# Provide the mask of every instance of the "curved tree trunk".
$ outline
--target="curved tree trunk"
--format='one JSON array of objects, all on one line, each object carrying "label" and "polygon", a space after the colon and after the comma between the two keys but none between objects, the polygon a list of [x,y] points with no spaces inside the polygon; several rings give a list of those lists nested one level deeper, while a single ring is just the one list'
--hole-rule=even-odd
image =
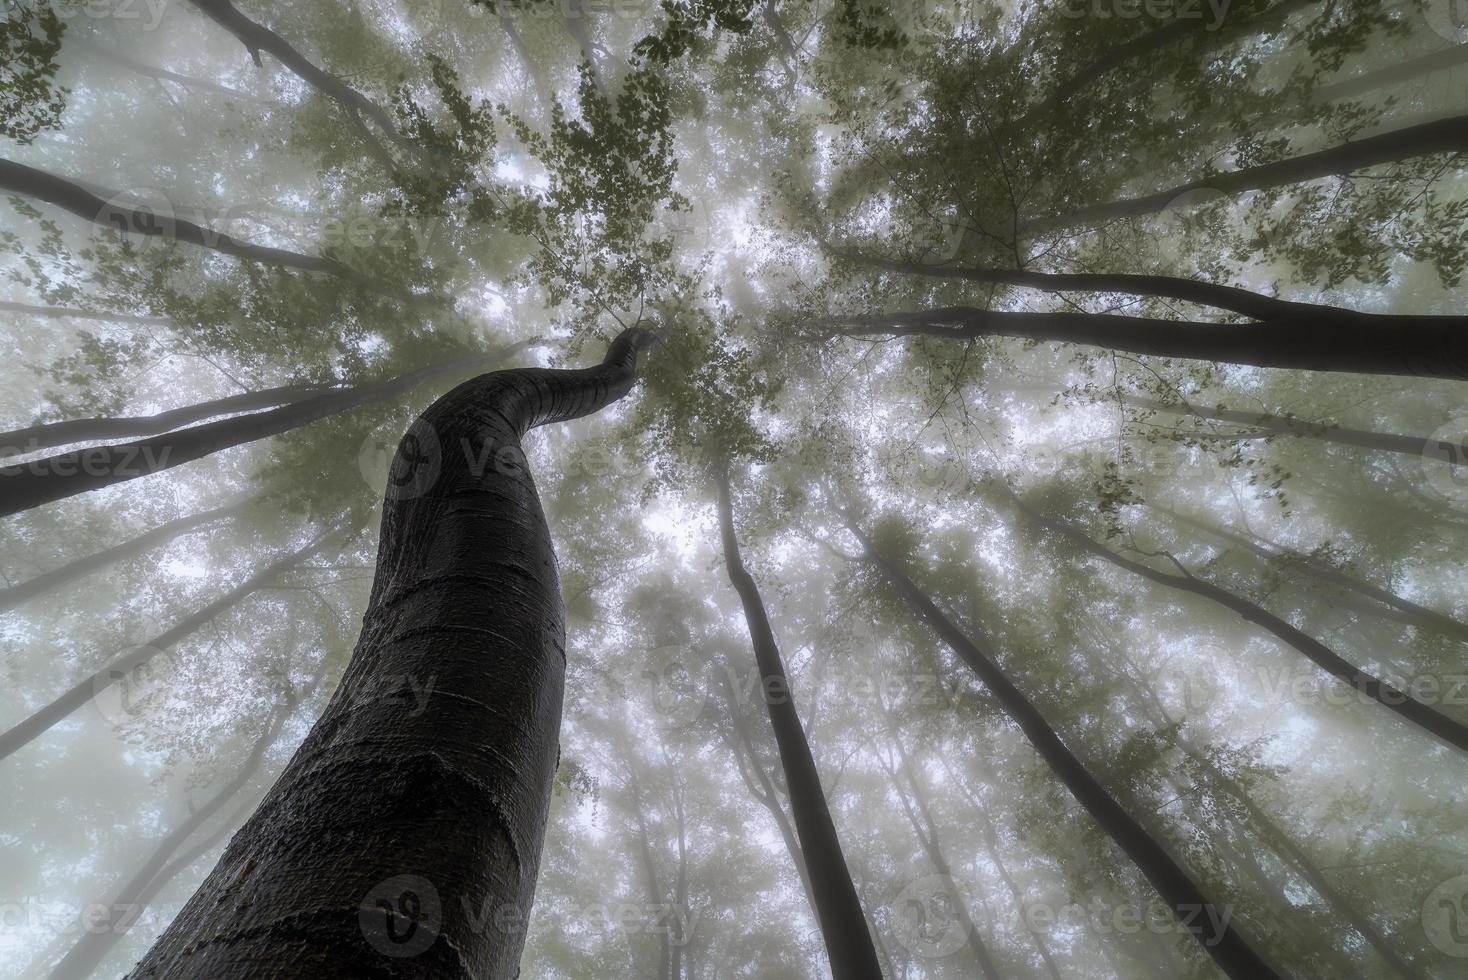
[{"label": "curved tree trunk", "polygon": [[1468,317],[1363,314],[1341,309],[1336,315],[1308,314],[1265,321],[1235,324],[1068,312],[1005,312],[958,306],[913,312],[823,317],[811,322],[837,335],[931,336],[964,340],[994,336],[1089,345],[1147,355],[1289,369],[1456,379],[1468,379]]},{"label": "curved tree trunk", "polygon": [[[617,337],[601,366],[577,371],[522,369],[480,375],[440,398],[416,422],[399,447],[385,502],[375,581],[356,651],[334,696],[293,759],[196,893],[130,976],[174,980],[246,980],[284,976],[506,980],[516,975],[533,897],[556,764],[565,662],[563,614],[551,541],[520,442],[529,429],[594,413],[632,389],[637,354],[651,335],[635,327]],[[403,677],[433,684],[426,711],[400,687]]]},{"label": "curved tree trunk", "polygon": [[324,258],[239,241],[219,231],[166,215],[137,210],[99,197],[75,182],[8,160],[0,159],[0,189],[40,200],[88,221],[121,232],[163,237],[204,247],[244,260],[309,272],[330,274],[355,280],[356,276],[340,264]]},{"label": "curved tree trunk", "polygon": [[280,575],[293,569],[321,552],[333,535],[328,531],[311,543],[263,567],[238,586],[181,621],[165,632],[117,658],[101,669],[84,678],[50,703],[0,735],[0,760],[7,758],[104,691],[120,683],[132,683],[134,672],[145,668],[154,658],[245,599],[269,585]]},{"label": "curved tree trunk", "polygon": [[1460,115],[1372,136],[1272,163],[1217,174],[1151,194],[1078,208],[1066,214],[1046,216],[1022,222],[1019,230],[1036,233],[1162,212],[1182,194],[1207,189],[1231,194],[1268,189],[1351,172],[1358,169],[1433,155],[1468,151],[1468,116]]},{"label": "curved tree trunk", "polygon": [[27,601],[49,592],[79,578],[168,543],[185,534],[233,516],[248,506],[252,501],[245,502],[198,513],[170,521],[120,544],[77,560],[0,591],[0,613],[6,612]]},{"label": "curved tree trunk", "polygon": [[1034,705],[1008,678],[989,653],[981,649],[893,562],[884,556],[849,516],[846,524],[861,542],[866,554],[891,587],[977,675],[1069,791],[1143,873],[1178,920],[1181,929],[1195,938],[1224,973],[1235,980],[1279,980],[1280,976],[1228,922],[1230,916],[1207,897],[1187,873],[1098,782],[1064,743]]},{"label": "curved tree trunk", "polygon": [[741,599],[760,675],[760,691],[765,700],[788,789],[794,823],[807,866],[817,913],[834,980],[882,980],[871,934],[838,837],[784,669],[783,662],[756,583],[743,564],[734,527],[730,487],[726,466],[721,463],[716,475],[719,493],[718,510],[725,562],[729,577]]},{"label": "curved tree trunk", "polygon": [[23,463],[0,463],[0,517],[104,487],[147,476],[226,449],[273,436],[356,407],[393,398],[431,379],[500,360],[530,345],[523,342],[480,357],[450,361],[388,379],[345,388],[332,389],[268,411],[238,416],[119,445],[91,447]]},{"label": "curved tree trunk", "polygon": [[1350,663],[1322,643],[1254,603],[1217,586],[1188,574],[1165,573],[1116,553],[1065,522],[1036,511],[1011,492],[1012,499],[1029,519],[1068,541],[1082,551],[1096,556],[1148,580],[1202,597],[1234,612],[1247,621],[1262,627],[1328,673],[1454,748],[1468,753],[1468,727]]},{"label": "curved tree trunk", "polygon": [[147,416],[129,417],[95,417],[38,424],[0,434],[0,456],[10,453],[27,453],[69,444],[154,435],[219,416],[291,404],[330,392],[329,388],[316,385],[289,385],[237,394]]}]

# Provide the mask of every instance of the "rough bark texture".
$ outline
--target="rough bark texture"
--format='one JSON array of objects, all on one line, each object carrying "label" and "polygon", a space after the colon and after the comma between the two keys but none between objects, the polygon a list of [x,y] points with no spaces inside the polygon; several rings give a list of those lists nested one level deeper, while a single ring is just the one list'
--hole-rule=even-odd
[{"label": "rough bark texture", "polygon": [[76,560],[0,591],[0,613],[6,612],[27,601],[49,592],[77,579],[165,544],[185,534],[233,516],[246,507],[249,501],[191,515],[168,522],[122,543]]},{"label": "rough bark texture", "polygon": [[[482,375],[459,386],[433,404],[404,437],[389,478],[374,585],[356,651],[337,690],[300,749],[203,884],[131,976],[175,980],[263,980],[267,978],[453,978],[499,980],[516,976],[533,896],[556,764],[565,666],[563,612],[550,537],[520,443],[532,427],[593,413],[631,390],[637,353],[650,335],[634,328],[615,340],[601,366],[577,371],[522,369]],[[402,679],[433,685],[424,710]]]},{"label": "rough bark texture", "polygon": [[1015,501],[1027,517],[1080,549],[1148,580],[1208,599],[1266,630],[1297,651],[1326,672],[1458,750],[1468,752],[1468,727],[1350,663],[1319,641],[1254,603],[1217,586],[1188,574],[1165,573],[1116,553],[1070,525],[1035,510],[1015,496]]},{"label": "rough bark texture", "polygon": [[729,579],[741,598],[760,676],[760,690],[765,700],[789,793],[794,823],[808,870],[817,913],[834,980],[879,980],[882,976],[871,934],[846,862],[810,748],[797,711],[770,623],[755,581],[743,565],[734,526],[729,482],[726,469],[718,470],[720,531]]},{"label": "rough bark texture", "polygon": [[1340,310],[1338,315],[1289,315],[1263,322],[1229,323],[1156,319],[1123,315],[1064,312],[1005,312],[966,307],[943,307],[923,311],[821,318],[813,323],[843,335],[925,335],[956,339],[1003,336],[1046,342],[1066,342],[1156,356],[1303,370],[1468,379],[1468,317],[1376,315]]},{"label": "rough bark texture", "polygon": [[24,463],[0,463],[0,517],[96,489],[147,476],[206,456],[219,451],[282,433],[365,404],[387,400],[434,378],[501,359],[528,345],[519,343],[479,358],[447,362],[388,379],[347,388],[334,389],[270,410],[212,422],[120,445],[90,447]]},{"label": "rough bark texture", "polygon": [[885,557],[850,518],[847,525],[862,543],[867,555],[893,589],[979,677],[1068,790],[1142,872],[1176,916],[1181,929],[1195,938],[1224,973],[1236,980],[1263,980],[1280,976],[1227,921],[1226,917],[1164,848],[1107,792],[1063,742],[1038,710],[1006,676],[989,652],[980,649],[893,561]]},{"label": "rough bark texture", "polygon": [[114,201],[105,200],[74,182],[9,160],[0,159],[0,189],[43,201],[90,222],[112,228],[117,231],[164,237],[208,248],[240,259],[304,271],[352,277],[349,271],[339,264],[323,258],[239,241],[221,232],[167,215],[136,210]]},{"label": "rough bark texture", "polygon": [[1436,154],[1456,153],[1468,150],[1468,116],[1460,115],[1391,131],[1275,162],[1213,175],[1152,194],[1079,208],[1066,214],[1043,217],[1022,223],[1021,231],[1036,233],[1162,212],[1182,194],[1207,188],[1229,194],[1268,189],[1330,176],[1349,174],[1354,170]]},{"label": "rough bark texture", "polygon": [[222,415],[251,411],[294,403],[329,392],[326,387],[311,385],[289,385],[237,394],[147,416],[125,417],[95,417],[40,424],[0,434],[0,456],[9,453],[26,453],[68,444],[153,435]]},{"label": "rough bark texture", "polygon": [[325,548],[332,536],[328,532],[302,548],[265,566],[238,586],[176,624],[165,632],[128,652],[77,683],[56,699],[0,735],[0,760],[5,759],[108,688],[126,680],[160,654],[242,601],[273,582],[277,577],[315,556]]}]

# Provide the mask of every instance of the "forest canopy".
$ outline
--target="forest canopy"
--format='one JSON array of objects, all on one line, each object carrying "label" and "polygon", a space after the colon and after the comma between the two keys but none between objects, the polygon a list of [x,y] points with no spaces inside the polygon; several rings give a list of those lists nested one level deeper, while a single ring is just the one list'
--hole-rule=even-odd
[{"label": "forest canopy", "polygon": [[0,16],[0,643],[0,964],[13,978],[321,976],[600,978],[1456,977],[1468,970],[1468,72],[1468,6],[1461,0],[788,0],[6,0]]}]

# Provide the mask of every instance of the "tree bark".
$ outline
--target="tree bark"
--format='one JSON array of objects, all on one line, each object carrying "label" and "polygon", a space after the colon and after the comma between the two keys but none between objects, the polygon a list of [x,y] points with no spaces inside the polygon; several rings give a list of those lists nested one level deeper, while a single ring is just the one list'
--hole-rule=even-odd
[{"label": "tree bark", "polygon": [[743,564],[734,527],[730,484],[725,462],[716,471],[719,494],[718,509],[723,550],[728,575],[741,600],[760,675],[761,686],[786,779],[796,831],[806,860],[816,909],[834,980],[881,980],[881,973],[869,928],[849,872],[810,747],[806,739],[769,620],[756,583]]},{"label": "tree bark", "polygon": [[1097,781],[1064,743],[1043,716],[997,665],[991,653],[978,647],[894,562],[884,556],[849,516],[846,524],[862,543],[866,555],[892,588],[925,623],[980,677],[997,701],[1071,793],[1140,870],[1176,916],[1182,930],[1194,937],[1224,973],[1235,980],[1261,980],[1280,976],[1229,923],[1217,904],[1208,899],[1188,874]]},{"label": "tree bark", "polygon": [[158,434],[218,416],[291,404],[330,392],[330,388],[317,385],[288,385],[244,393],[190,405],[149,416],[112,418],[96,417],[45,423],[0,433],[0,455],[28,453],[61,445]]},{"label": "tree bark", "polygon": [[[638,353],[653,335],[636,327],[615,339],[600,366],[582,370],[519,369],[480,375],[441,397],[419,418],[400,446],[384,508],[376,575],[356,652],[325,711],[256,812],[230,843],[217,866],[130,977],[178,980],[249,980],[284,976],[506,980],[516,975],[533,897],[556,765],[565,665],[563,612],[551,540],[520,442],[528,429],[592,414],[631,391]],[[388,684],[404,677],[433,682],[427,711]]]},{"label": "tree bark", "polygon": [[1468,380],[1468,317],[1365,314],[1342,310],[1335,316],[1309,315],[1238,324],[1158,319],[1120,315],[1061,312],[1002,312],[959,306],[914,312],[824,317],[812,322],[838,335],[930,336],[966,340],[997,335],[1044,342],[1066,342],[1156,356],[1301,370],[1428,377]]},{"label": "tree bark", "polygon": [[185,534],[233,516],[249,505],[252,501],[245,502],[198,513],[170,521],[122,543],[68,563],[60,567],[0,591],[0,613],[8,612],[25,602],[47,593],[77,579],[165,544]]},{"label": "tree bark", "polygon": [[1274,436],[1307,437],[1348,446],[1440,460],[1449,465],[1468,465],[1468,445],[1445,442],[1429,436],[1402,435],[1350,428],[1327,422],[1313,422],[1295,417],[1256,412],[1202,407],[1188,403],[1177,405],[1138,396],[1125,396],[1123,400],[1128,404],[1151,411],[1164,411],[1254,427],[1259,431],[1234,434],[1186,433],[1191,438],[1227,440],[1231,439],[1248,440]]},{"label": "tree bark", "polygon": [[311,543],[261,568],[242,583],[156,637],[115,659],[106,666],[81,680],[56,699],[0,735],[0,760],[5,759],[81,707],[98,694],[121,682],[130,682],[130,676],[163,652],[258,591],[268,586],[280,575],[293,569],[322,551],[332,536],[330,532],[319,536]]},{"label": "tree bark", "polygon": [[1078,208],[1068,213],[1037,218],[1020,223],[1021,231],[1037,233],[1084,225],[1090,225],[1163,211],[1183,193],[1206,189],[1232,194],[1268,189],[1330,176],[1344,175],[1358,169],[1431,155],[1468,151],[1468,115],[1456,116],[1375,135],[1280,161],[1213,175],[1151,194]]},{"label": "tree bark", "polygon": [[224,419],[119,445],[91,447],[23,463],[0,461],[0,516],[5,516],[93,490],[160,472],[219,451],[280,434],[359,406],[390,399],[434,378],[501,360],[531,344],[521,343],[473,358],[445,362],[392,378],[345,388],[333,389],[266,411]]},{"label": "tree bark", "polygon": [[247,261],[352,279],[358,278],[342,265],[329,259],[239,241],[219,231],[168,215],[136,210],[102,198],[72,181],[8,160],[0,159],[0,189],[40,200],[90,222],[122,232],[163,237],[200,246]]},{"label": "tree bark", "polygon": [[1254,603],[1217,586],[1186,573],[1165,573],[1118,554],[1066,523],[1036,511],[1011,492],[1012,499],[1031,521],[1068,541],[1077,548],[1151,581],[1202,597],[1232,611],[1245,620],[1262,627],[1326,672],[1458,750],[1468,752],[1468,727],[1351,664],[1324,644]]}]

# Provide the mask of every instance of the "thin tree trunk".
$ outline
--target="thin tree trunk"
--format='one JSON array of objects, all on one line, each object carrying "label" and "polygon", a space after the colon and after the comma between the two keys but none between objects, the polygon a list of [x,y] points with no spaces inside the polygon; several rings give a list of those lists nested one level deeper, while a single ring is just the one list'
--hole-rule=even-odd
[{"label": "thin tree trunk", "polygon": [[[653,335],[635,327],[616,338],[600,366],[582,370],[519,369],[480,375],[433,403],[404,439],[394,464],[393,487],[385,502],[376,576],[356,651],[335,694],[294,758],[196,893],[131,975],[134,979],[239,980],[307,974],[317,978],[418,977],[505,980],[516,976],[534,892],[557,759],[565,662],[563,613],[552,543],[520,442],[529,429],[594,413],[632,390],[637,356]],[[384,695],[383,683],[406,677],[433,680],[427,711],[412,698]]]},{"label": "thin tree trunk", "polygon": [[1344,572],[1320,564],[1303,555],[1292,553],[1281,546],[1253,535],[1248,536],[1163,507],[1156,508],[1181,523],[1235,544],[1268,561],[1286,561],[1322,582],[1343,588],[1380,603],[1402,614],[1400,619],[1420,629],[1437,632],[1460,642],[1468,642],[1468,624],[1419,604]]},{"label": "thin tree trunk", "polygon": [[139,75],[161,81],[171,81],[188,87],[210,91],[232,98],[257,104],[264,104],[268,101],[257,96],[221,85],[209,80],[181,74],[148,64],[118,50],[80,38],[67,38],[66,44],[78,46]]},{"label": "thin tree trunk", "polygon": [[837,335],[922,335],[965,340],[994,336],[1089,345],[1147,355],[1291,369],[1468,380],[1468,317],[1365,314],[1342,310],[1334,315],[1289,316],[1269,321],[1236,324],[1069,312],[1005,312],[958,306],[913,312],[823,317],[811,322]]},{"label": "thin tree trunk", "polygon": [[334,76],[317,67],[280,35],[245,16],[227,0],[190,0],[193,4],[242,43],[257,66],[262,66],[261,52],[269,53],[293,73],[319,92],[337,102],[351,113],[358,113],[371,119],[394,141],[402,141],[397,129],[388,112]]},{"label": "thin tree trunk", "polygon": [[68,563],[60,567],[0,591],[0,613],[7,612],[28,601],[82,577],[165,544],[185,534],[236,515],[253,501],[243,502],[175,519],[122,543]]},{"label": "thin tree trunk", "polygon": [[0,463],[0,516],[5,516],[78,494],[157,473],[219,451],[273,436],[366,404],[387,400],[431,379],[501,360],[530,345],[523,342],[477,357],[446,362],[392,378],[341,389],[332,389],[271,410],[216,421],[124,444],[86,448],[23,463]]},{"label": "thin tree trunk", "polygon": [[1188,874],[1103,787],[1065,745],[1043,716],[997,665],[991,654],[981,649],[892,561],[884,556],[849,516],[847,526],[860,539],[867,556],[894,590],[982,680],[999,703],[1070,792],[1146,877],[1179,921],[1180,927],[1196,939],[1224,973],[1235,980],[1259,980],[1280,976],[1228,922],[1228,915],[1206,896]]},{"label": "thin tree trunk", "polygon": [[1254,603],[1187,573],[1165,573],[1118,554],[1062,521],[1036,511],[1011,492],[1011,497],[1030,520],[1063,538],[1078,548],[1148,580],[1208,599],[1268,631],[1328,673],[1454,748],[1468,753],[1468,727],[1351,664],[1322,643]]},{"label": "thin tree trunk", "polygon": [[133,417],[94,417],[45,423],[0,433],[0,455],[11,453],[27,453],[63,445],[158,434],[218,416],[292,404],[331,392],[330,388],[318,385],[288,385],[243,393],[190,405],[149,416]]},{"label": "thin tree trunk", "polygon": [[107,907],[122,920],[108,921],[105,929],[87,930],[48,975],[48,980],[85,980],[93,974],[102,960],[146,908],[147,896],[156,891],[155,881],[163,876],[171,858],[190,837],[235,798],[255,775],[303,696],[313,690],[321,680],[319,672],[301,693],[288,692],[285,700],[270,717],[243,764],[232,778],[222,786],[199,808],[190,808],[190,815],[159,841],[148,858],[118,890]]},{"label": "thin tree trunk", "polygon": [[1468,445],[1444,442],[1429,436],[1402,435],[1350,428],[1331,423],[1309,421],[1293,417],[1265,413],[1204,407],[1191,404],[1175,405],[1153,399],[1135,396],[1123,396],[1127,404],[1152,411],[1162,411],[1256,427],[1263,431],[1234,434],[1186,433],[1188,438],[1249,440],[1275,436],[1306,437],[1359,448],[1436,459],[1453,466],[1468,465]]},{"label": "thin tree trunk", "polygon": [[796,869],[812,915],[819,916],[805,860],[794,830],[780,803],[777,791],[755,752],[752,740],[726,675],[724,685],[735,733],[728,741],[741,777],[752,796],[765,807],[775,821],[792,862]]},{"label": "thin tree trunk", "polygon": [[168,215],[136,210],[114,201],[105,200],[74,182],[9,160],[0,159],[0,189],[41,200],[90,222],[122,232],[164,237],[193,244],[241,259],[308,272],[329,274],[350,279],[358,278],[341,264],[328,259],[239,241],[219,231]]},{"label": "thin tree trunk", "polygon": [[1390,85],[1468,63],[1468,44],[1461,43],[1432,53],[1403,61],[1351,78],[1320,87],[1311,95],[1311,102],[1322,104],[1356,97]]},{"label": "thin tree trunk", "polygon": [[51,318],[68,318],[87,319],[121,323],[134,323],[152,326],[169,325],[172,321],[168,318],[85,310],[72,308],[45,306],[6,301],[0,301],[0,311],[14,312]]},{"label": "thin tree trunk", "polygon": [[261,568],[242,583],[179,622],[163,633],[119,657],[74,685],[59,697],[0,735],[0,760],[7,758],[104,691],[121,682],[128,681],[132,673],[145,666],[154,658],[245,599],[269,585],[280,575],[291,570],[321,552],[333,535],[327,531],[311,543]]},{"label": "thin tree trunk", "polygon": [[725,462],[716,471],[719,494],[718,511],[725,562],[730,580],[740,597],[760,674],[761,686],[783,768],[797,834],[806,859],[818,917],[834,980],[880,980],[881,973],[870,931],[846,862],[811,751],[805,736],[770,623],[756,583],[743,564],[734,527],[729,479]]},{"label": "thin tree trunk", "polygon": [[882,759],[904,812],[928,859],[942,879],[966,936],[965,947],[971,952],[978,975],[994,980],[1001,980],[1002,976],[982,935],[969,913],[964,897],[959,891],[951,869],[937,837],[937,828],[911,763],[897,738],[891,740],[899,760],[899,766],[911,789],[913,804],[909,804],[896,772]]},{"label": "thin tree trunk", "polygon": [[1036,233],[1162,212],[1182,194],[1207,189],[1229,194],[1269,189],[1326,177],[1348,174],[1355,170],[1437,154],[1450,154],[1468,150],[1468,115],[1457,116],[1387,132],[1279,161],[1213,175],[1151,194],[1082,207],[1065,214],[1042,217],[1021,222],[1020,230]]},{"label": "thin tree trunk", "polygon": [[683,787],[675,787],[675,818],[677,822],[677,845],[678,857],[670,925],[676,925],[677,934],[672,940],[671,980],[683,980],[685,972],[691,973],[692,963],[690,957],[685,970],[685,956],[687,948],[693,937],[693,927],[690,922],[688,902],[689,888],[686,824],[683,797]]},{"label": "thin tree trunk", "polygon": [[[639,764],[637,755],[628,743],[623,730],[618,729],[616,735],[620,751],[628,769],[628,790],[638,830],[638,857],[641,865],[650,905],[655,909],[665,901],[666,893],[660,882],[654,857],[645,812],[645,806],[637,770]],[[657,976],[658,980],[669,980],[670,954],[670,938],[668,932],[661,932],[660,937],[659,963]]]}]

